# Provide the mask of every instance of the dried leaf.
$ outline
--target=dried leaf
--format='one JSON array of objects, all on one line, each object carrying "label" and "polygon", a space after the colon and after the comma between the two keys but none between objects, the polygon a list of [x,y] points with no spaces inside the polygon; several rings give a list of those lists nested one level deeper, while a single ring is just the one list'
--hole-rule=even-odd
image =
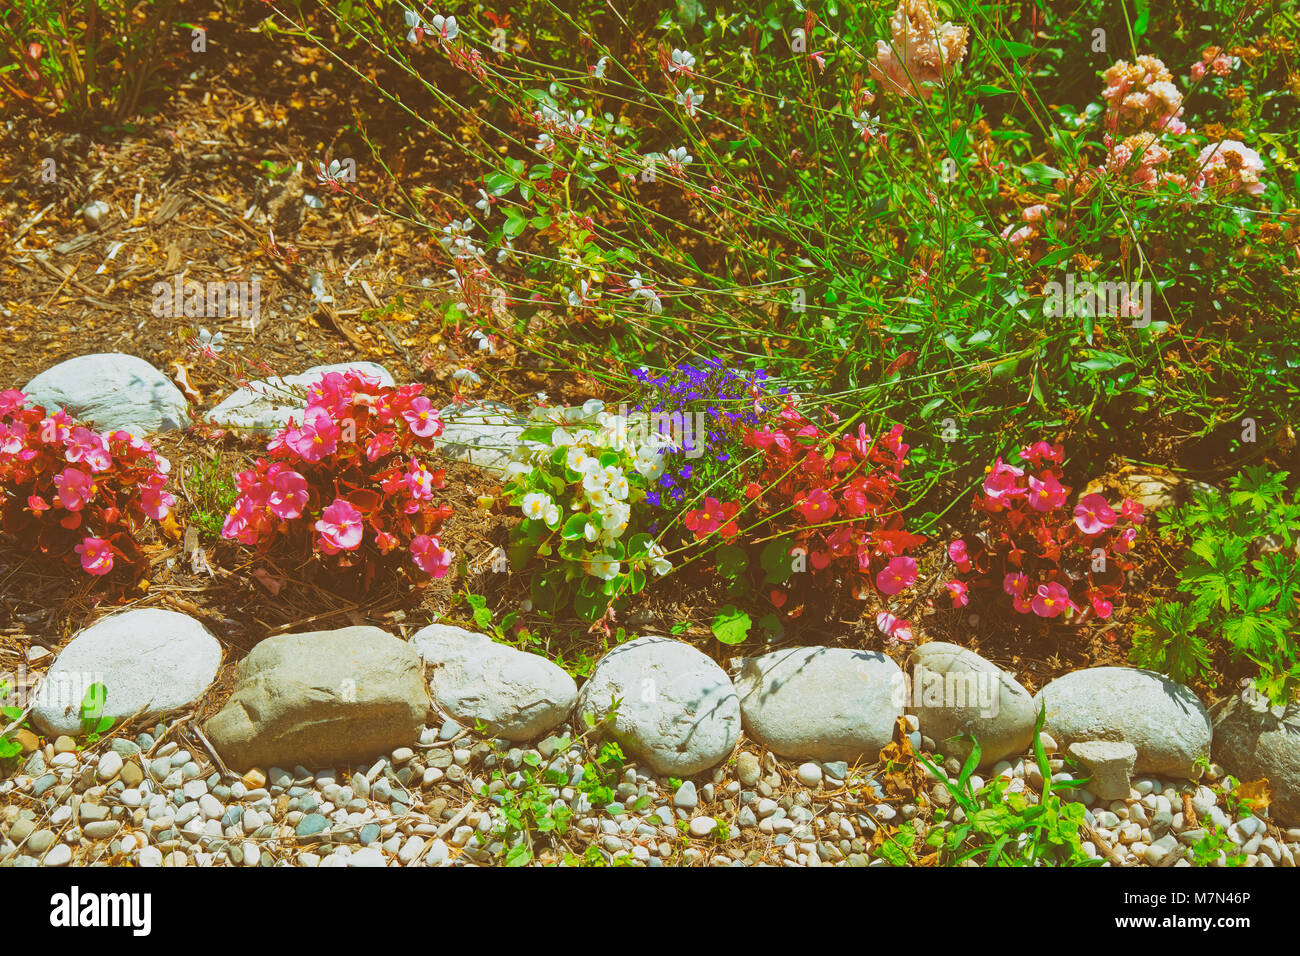
[{"label": "dried leaf", "polygon": [[1271,795],[1266,777],[1249,783],[1242,783],[1233,791],[1245,806],[1257,813],[1266,809],[1271,804]]},{"label": "dried leaf", "polygon": [[283,586],[283,582],[276,578],[263,568],[253,568],[253,575],[261,585],[267,589],[274,596],[278,596]]}]

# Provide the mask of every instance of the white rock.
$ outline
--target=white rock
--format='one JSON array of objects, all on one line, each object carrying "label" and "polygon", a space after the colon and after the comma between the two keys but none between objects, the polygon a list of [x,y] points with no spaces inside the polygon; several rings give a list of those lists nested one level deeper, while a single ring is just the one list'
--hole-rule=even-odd
[{"label": "white rock", "polygon": [[167,377],[143,359],[119,353],[101,353],[87,355],[65,361],[38,375],[22,389],[31,404],[43,405],[49,415],[62,406],[72,417],[93,422],[97,431],[124,429],[138,435],[184,428],[191,424],[184,395]]},{"label": "white rock", "polygon": [[[702,652],[683,642],[659,637],[641,637],[615,647],[599,661],[581,693],[575,712],[575,722],[582,721],[582,714],[592,714],[605,732],[620,742],[626,752],[637,755],[660,774],[687,777],[715,766],[733,751],[741,730],[740,705],[733,685],[719,666]],[[609,715],[614,699],[621,700],[615,714]]]},{"label": "white rock", "polygon": [[42,865],[50,867],[60,867],[68,865],[72,859],[72,848],[65,843],[59,843],[50,849],[45,855],[42,860]]},{"label": "white rock", "polygon": [[1300,704],[1270,707],[1264,698],[1245,701],[1238,695],[1221,702],[1213,709],[1215,752],[1220,762],[1239,779],[1245,781],[1267,777],[1271,793],[1271,814],[1287,822],[1300,822]]},{"label": "white rock", "polygon": [[737,685],[746,733],[775,753],[786,757],[818,760],[875,761],[881,748],[891,740],[896,719],[903,714],[905,676],[896,663],[882,653],[823,647],[800,647],[771,652],[760,657],[741,659]]},{"label": "white rock", "polygon": [[808,787],[815,787],[822,782],[822,771],[818,764],[811,762],[807,762],[800,765],[796,771],[796,775],[800,783]]},{"label": "white rock", "polygon": [[713,833],[717,826],[717,822],[714,818],[707,816],[693,818],[689,824],[689,831],[691,835],[698,838],[708,836]]},{"label": "white rock", "polygon": [[425,662],[431,695],[440,708],[468,726],[482,719],[492,735],[514,741],[530,740],[552,730],[566,719],[578,695],[575,681],[564,670],[540,655],[523,652],[493,641],[490,637],[449,625],[435,624],[424,628],[411,637],[410,643]]},{"label": "white rock", "polygon": [[207,414],[207,420],[220,426],[244,429],[257,433],[266,433],[285,427],[291,418],[301,424],[309,392],[326,374],[354,370],[378,379],[383,387],[393,387],[393,377],[383,366],[367,361],[312,367],[299,375],[275,376],[265,380],[255,381],[231,394]]},{"label": "white rock", "polygon": [[1133,745],[1137,753],[1134,770],[1180,777],[1195,777],[1197,760],[1208,759],[1212,725],[1207,711],[1191,690],[1154,671],[1109,666],[1084,669],[1063,675],[1047,684],[1034,699],[1035,708],[1046,701],[1046,728],[1063,747],[1078,741],[1125,741]]},{"label": "white rock", "polygon": [[200,623],[181,613],[156,608],[142,608],[104,617],[78,634],[59,655],[38,692],[31,719],[45,734],[81,734],[80,705],[90,684],[101,683],[106,687],[105,715],[119,721],[140,712],[152,714],[188,707],[205,691],[215,677],[222,660],[221,646]]},{"label": "white rock", "polygon": [[528,419],[517,416],[510,406],[495,402],[487,402],[479,404],[452,405],[440,410],[445,427],[438,439],[440,453],[447,457],[467,461],[477,466],[498,471],[504,471],[520,443],[519,439],[525,429],[531,424]]},{"label": "white rock", "polygon": [[121,770],[123,763],[121,756],[114,751],[108,750],[99,759],[96,772],[96,778],[103,782],[111,781]]}]

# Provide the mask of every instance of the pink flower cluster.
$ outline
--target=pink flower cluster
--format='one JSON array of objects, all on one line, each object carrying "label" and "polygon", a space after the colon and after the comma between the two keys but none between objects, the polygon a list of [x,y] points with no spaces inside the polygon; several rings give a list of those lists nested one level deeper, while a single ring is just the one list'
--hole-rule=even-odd
[{"label": "pink flower cluster", "polygon": [[107,575],[119,561],[140,571],[148,564],[134,536],[147,519],[162,521],[176,500],[165,488],[170,463],[155,453],[150,443],[121,430],[99,433],[75,423],[62,409],[48,416],[42,406],[26,407],[27,395],[12,389],[0,392],[0,529],[15,535],[22,546],[62,559],[77,559],[88,574]]},{"label": "pink flower cluster", "polygon": [[[1081,621],[1092,615],[1107,618],[1133,564],[1128,558],[1144,512],[1141,504],[1125,499],[1118,514],[1101,494],[1085,494],[1072,509],[1067,508],[1070,489],[1061,483],[1062,446],[1039,441],[1021,449],[1024,468],[996,459],[974,500],[972,508],[987,515],[987,529],[974,536],[953,541],[947,550],[958,571],[970,581],[954,580],[947,585],[954,607],[966,606],[970,599],[970,585],[988,589],[999,583],[1017,612],[1048,618],[1063,616]],[[1090,605],[1086,610],[1074,601],[1071,587]]]},{"label": "pink flower cluster", "polygon": [[1237,58],[1226,55],[1216,45],[1207,48],[1202,52],[1201,60],[1192,65],[1189,72],[1192,80],[1199,81],[1209,72],[1218,77],[1226,77],[1238,63]]},{"label": "pink flower cluster", "polygon": [[966,53],[968,28],[940,21],[932,0],[901,0],[891,19],[892,45],[884,40],[877,41],[876,58],[868,64],[871,75],[888,92],[928,100],[936,87],[944,85]]},{"label": "pink flower cluster", "polygon": [[1259,179],[1264,170],[1264,162],[1256,151],[1235,140],[1225,140],[1218,143],[1207,145],[1198,155],[1197,166],[1201,173],[1196,185],[1203,184],[1212,190],[1222,194],[1243,191],[1251,195],[1258,195],[1264,192],[1265,186]]},{"label": "pink flower cluster", "polygon": [[1134,64],[1121,60],[1106,70],[1103,76],[1107,85],[1102,94],[1109,106],[1105,119],[1106,129],[1122,133],[1145,131],[1165,132],[1180,134],[1187,131],[1181,119],[1183,96],[1173,84],[1173,76],[1160,59],[1147,55],[1140,55]]},{"label": "pink flower cluster", "polygon": [[311,547],[346,567],[370,557],[370,549],[384,557],[405,549],[415,566],[432,578],[446,575],[453,554],[443,548],[435,532],[451,513],[451,506],[435,504],[435,490],[443,488],[443,471],[431,471],[416,453],[433,448],[433,439],[442,432],[442,420],[418,383],[393,389],[357,371],[327,373],[310,391],[301,426],[293,422],[276,433],[266,447],[271,459],[259,458],[254,469],[237,475],[239,496],[224,522],[223,536],[266,549],[278,536],[311,540]]}]

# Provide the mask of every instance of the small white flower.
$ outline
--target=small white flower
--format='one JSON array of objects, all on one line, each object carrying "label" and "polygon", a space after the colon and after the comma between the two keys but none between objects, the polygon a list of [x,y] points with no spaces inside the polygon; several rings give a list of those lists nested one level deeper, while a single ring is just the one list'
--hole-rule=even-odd
[{"label": "small white flower", "polygon": [[463,367],[455,370],[452,376],[454,380],[461,383],[467,387],[479,386],[482,382],[481,377],[471,370]]},{"label": "small white flower", "polygon": [[587,522],[584,527],[584,537],[589,542],[594,542],[600,537],[600,529],[590,522]]},{"label": "small white flower", "polygon": [[662,576],[672,569],[672,564],[667,559],[665,550],[656,542],[652,542],[648,549],[648,554],[651,571],[658,576]]},{"label": "small white flower", "polygon": [[671,63],[669,68],[670,72],[679,72],[688,75],[693,75],[693,69],[696,63],[696,58],[688,51],[677,49],[673,49],[671,55]]},{"label": "small white flower", "polygon": [[856,120],[852,121],[853,128],[858,131],[864,142],[868,142],[873,138],[878,135],[878,117],[873,116],[864,110],[860,112]]},{"label": "small white flower", "polygon": [[496,355],[496,350],[491,340],[491,337],[479,329],[475,329],[470,334],[470,338],[476,342],[478,351],[487,351],[489,355]]},{"label": "small white flower", "polygon": [[524,496],[521,503],[521,509],[525,517],[534,520],[543,519],[548,509],[553,507],[552,499],[544,493],[532,492]]},{"label": "small white flower", "polygon": [[582,413],[585,418],[594,418],[602,412],[605,407],[604,402],[598,399],[589,399],[582,405]]},{"label": "small white flower", "polygon": [[534,144],[534,148],[539,152],[546,154],[553,152],[555,144],[553,138],[547,133],[541,133],[537,138]]},{"label": "small white flower", "polygon": [[611,479],[607,487],[609,493],[615,500],[624,501],[628,498],[630,491],[630,486],[628,480],[621,472],[616,478]]},{"label": "small white flower", "polygon": [[678,167],[682,167],[692,162],[694,158],[689,153],[685,147],[677,147],[669,150],[667,156],[669,163]]},{"label": "small white flower", "polygon": [[441,40],[452,40],[456,38],[459,32],[457,23],[455,17],[445,17],[441,15],[436,15],[431,18],[430,22],[433,32],[437,34]]},{"label": "small white flower", "polygon": [[588,559],[588,569],[590,574],[606,581],[611,580],[620,573],[621,565],[618,559],[609,555],[603,554]]},{"label": "small white flower", "polygon": [[205,328],[200,327],[198,335],[198,341],[201,348],[216,353],[224,350],[224,334],[219,331],[214,335]]},{"label": "small white flower", "polygon": [[405,12],[405,23],[410,29],[406,36],[407,42],[418,44],[428,28],[417,12],[407,9]]},{"label": "small white flower", "polygon": [[571,470],[580,473],[584,473],[584,466],[586,462],[590,460],[583,449],[575,446],[570,448],[566,455],[566,466]]},{"label": "small white flower", "polygon": [[684,108],[689,116],[695,118],[699,104],[703,102],[705,96],[704,92],[696,93],[692,88],[688,88],[683,92],[678,94],[675,101]]},{"label": "small white flower", "polygon": [[560,511],[557,505],[552,502],[547,508],[543,517],[546,524],[551,525],[559,524],[560,516]]},{"label": "small white flower", "polygon": [[344,174],[345,170],[342,164],[339,160],[334,160],[327,166],[322,162],[318,164],[318,182],[324,185],[328,185],[339,181]]},{"label": "small white flower", "polygon": [[492,197],[482,189],[478,189],[480,199],[475,202],[475,207],[479,209],[486,215],[490,214],[490,209],[492,202]]},{"label": "small white flower", "polygon": [[596,79],[606,79],[606,70],[609,59],[607,56],[601,56],[592,70],[592,76]]},{"label": "small white flower", "polygon": [[518,461],[512,461],[507,464],[506,471],[508,478],[512,478],[526,476],[532,472],[533,468],[529,463]]}]

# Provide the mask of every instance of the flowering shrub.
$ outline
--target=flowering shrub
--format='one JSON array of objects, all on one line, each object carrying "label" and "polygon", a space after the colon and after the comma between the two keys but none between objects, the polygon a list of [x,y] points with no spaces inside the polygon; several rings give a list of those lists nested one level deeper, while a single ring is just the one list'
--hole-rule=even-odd
[{"label": "flowering shrub", "polygon": [[1008,595],[1016,612],[1078,623],[1095,616],[1107,619],[1133,565],[1128,557],[1143,517],[1143,505],[1126,499],[1118,514],[1100,494],[1085,495],[1072,510],[1067,505],[1070,488],[1061,484],[1063,447],[1039,441],[1020,450],[1025,467],[1008,464],[1000,458],[988,469],[981,493],[976,494],[972,507],[985,515],[985,530],[953,541],[947,550],[963,579],[950,582],[947,588],[955,608],[968,604],[971,589],[999,588]]},{"label": "flowering shrub", "polygon": [[[274,435],[267,445],[268,458],[259,458],[254,468],[237,475],[239,496],[223,524],[222,536],[267,550],[283,538],[317,552],[339,568],[365,564],[368,578],[379,563],[399,564],[408,573],[442,578],[449,569],[452,553],[443,548],[436,531],[451,513],[450,505],[436,503],[434,491],[443,487],[443,470],[431,471],[418,453],[431,449],[442,428],[441,418],[418,384],[396,387],[381,387],[377,380],[356,371],[328,373],[310,390],[301,425],[293,421]],[[409,555],[409,561],[396,561],[391,556]]]},{"label": "flowering shrub", "polygon": [[511,565],[520,570],[540,558],[542,565],[531,577],[531,593],[534,606],[552,611],[570,603],[584,620],[599,620],[619,598],[640,592],[646,585],[646,571],[662,576],[672,568],[662,548],[644,531],[646,494],[651,482],[663,474],[662,439],[649,433],[638,443],[628,419],[605,412],[603,403],[593,400],[576,409],[541,407],[532,412],[538,424],[526,430],[521,438],[532,445],[521,445],[508,468],[507,501],[520,508],[525,519],[512,530]]},{"label": "flowering shrub", "polygon": [[15,535],[20,546],[71,563],[78,560],[84,572],[100,577],[123,565],[141,575],[148,564],[135,537],[147,520],[160,521],[167,517],[175,499],[165,488],[170,465],[149,443],[120,430],[100,434],[75,423],[62,409],[47,417],[44,407],[23,408],[27,395],[12,389],[0,392],[0,528]]},{"label": "flowering shrub", "polygon": [[969,29],[946,22],[940,23],[932,0],[902,0],[890,20],[892,45],[882,39],[876,42],[876,58],[868,64],[871,75],[887,92],[912,96],[928,100],[937,86],[942,86],[965,55]]}]

